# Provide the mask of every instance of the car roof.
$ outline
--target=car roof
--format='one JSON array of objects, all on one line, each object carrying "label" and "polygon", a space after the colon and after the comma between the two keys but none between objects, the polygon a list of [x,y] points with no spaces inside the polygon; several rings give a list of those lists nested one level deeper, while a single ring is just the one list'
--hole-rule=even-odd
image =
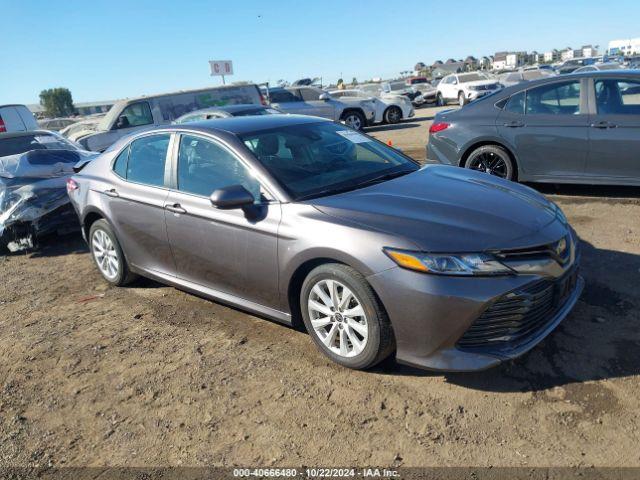
[{"label": "car roof", "polygon": [[[332,121],[323,118],[304,115],[298,115],[284,114],[282,115],[269,115],[249,116],[233,117],[199,121],[182,124],[160,126],[156,130],[195,130],[212,133],[221,132],[225,132],[237,135],[263,130],[294,125],[320,123],[329,123]],[[145,133],[153,132],[155,129],[148,129]]]},{"label": "car roof", "polygon": [[241,112],[241,111],[266,109],[267,107],[263,105],[257,104],[236,104],[232,105],[229,105],[213,107],[209,107],[192,111],[188,113],[183,115],[184,117],[196,114],[210,112],[222,111],[230,113]]},{"label": "car roof", "polygon": [[559,82],[570,81],[585,77],[591,77],[595,78],[602,77],[630,77],[640,81],[640,70],[624,69],[611,69],[607,70],[603,70],[583,72],[574,73],[544,77],[504,88],[500,93],[500,99],[519,91],[533,88],[540,85]]}]

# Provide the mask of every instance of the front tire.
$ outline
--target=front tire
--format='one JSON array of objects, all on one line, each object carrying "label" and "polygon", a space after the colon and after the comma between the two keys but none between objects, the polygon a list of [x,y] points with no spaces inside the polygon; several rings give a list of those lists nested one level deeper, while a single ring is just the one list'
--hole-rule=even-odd
[{"label": "front tire", "polygon": [[367,369],[382,361],[391,354],[395,347],[395,341],[392,328],[386,312],[367,281],[361,274],[352,268],[341,264],[324,264],[311,271],[303,283],[300,296],[301,313],[307,330],[316,345],[324,354],[335,362],[346,367],[356,369]]},{"label": "front tire", "polygon": [[366,125],[366,120],[364,116],[361,112],[354,110],[345,112],[342,117],[342,122],[346,125],[356,130],[362,130]]},{"label": "front tire", "polygon": [[466,105],[467,101],[466,96],[465,98],[464,92],[460,91],[458,95],[458,102],[460,107],[462,107]]},{"label": "front tire", "polygon": [[396,124],[402,120],[402,111],[399,107],[395,106],[390,106],[385,112],[384,117],[384,121],[389,124]]},{"label": "front tire", "polygon": [[116,236],[108,222],[104,218],[94,222],[91,226],[89,234],[89,245],[92,256],[100,272],[105,280],[112,285],[117,286],[123,286],[129,284],[137,278],[137,275],[131,272],[129,268],[122,250]]},{"label": "front tire", "polygon": [[470,153],[465,162],[464,167],[493,175],[509,180],[516,180],[516,171],[513,160],[509,154],[503,147],[496,145],[486,145],[475,149]]}]

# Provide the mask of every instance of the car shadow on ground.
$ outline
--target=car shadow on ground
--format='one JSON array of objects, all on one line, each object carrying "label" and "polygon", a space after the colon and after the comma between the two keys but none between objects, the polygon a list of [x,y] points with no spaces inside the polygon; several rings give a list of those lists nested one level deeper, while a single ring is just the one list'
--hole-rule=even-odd
[{"label": "car shadow on ground", "polygon": [[365,128],[364,133],[368,133],[386,131],[391,131],[405,129],[420,127],[422,125],[414,120],[427,120],[426,116],[424,119],[417,119],[413,118],[409,120],[402,122],[394,124],[383,124],[377,125],[370,127]]},{"label": "car shadow on ground", "polygon": [[571,196],[597,197],[634,198],[640,198],[640,187],[632,186],[587,185],[557,184],[535,183],[527,183],[528,186],[535,189],[541,193],[548,195]]},{"label": "car shadow on ground", "polygon": [[575,308],[556,330],[531,351],[521,357],[485,371],[468,373],[446,373],[430,372],[398,364],[391,360],[385,362],[375,369],[377,373],[393,375],[424,376],[442,376],[450,383],[469,388],[493,392],[508,392],[539,391],[570,384],[607,379],[640,375],[640,293],[636,287],[640,281],[640,256],[623,252],[599,249],[583,241],[581,271],[586,283],[584,292]]}]

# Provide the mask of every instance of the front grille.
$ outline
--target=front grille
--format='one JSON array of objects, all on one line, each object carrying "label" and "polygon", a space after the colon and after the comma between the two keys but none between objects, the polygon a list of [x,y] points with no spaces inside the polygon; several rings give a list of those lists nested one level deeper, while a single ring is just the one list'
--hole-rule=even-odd
[{"label": "front grille", "polygon": [[493,253],[502,260],[531,260],[546,257],[550,257],[561,264],[565,264],[571,259],[571,252],[573,245],[570,235],[567,235],[559,240],[549,244],[522,249],[497,251]]},{"label": "front grille", "polygon": [[478,349],[502,351],[517,348],[546,327],[576,287],[577,271],[573,269],[558,280],[540,280],[504,295],[490,306],[472,325],[458,341],[457,346],[462,349]]}]

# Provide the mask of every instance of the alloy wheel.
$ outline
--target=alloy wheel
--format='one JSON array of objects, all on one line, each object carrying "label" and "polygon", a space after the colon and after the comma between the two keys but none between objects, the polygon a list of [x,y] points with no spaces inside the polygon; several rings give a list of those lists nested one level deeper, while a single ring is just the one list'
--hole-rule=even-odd
[{"label": "alloy wheel", "polygon": [[308,300],[308,310],[313,332],[331,352],[342,357],[354,357],[361,353],[366,345],[369,334],[367,318],[361,303],[352,291],[346,285],[334,280],[327,279],[317,282],[311,289]]},{"label": "alloy wheel", "polygon": [[356,130],[360,130],[362,128],[362,124],[361,120],[359,116],[354,114],[350,114],[345,117],[344,121],[345,125],[346,125]]},{"label": "alloy wheel", "polygon": [[507,178],[508,168],[505,159],[493,152],[483,152],[474,157],[469,164],[469,168],[503,178]]},{"label": "alloy wheel", "polygon": [[118,276],[119,270],[119,263],[118,252],[110,236],[104,231],[104,230],[98,229],[93,233],[91,244],[92,252],[97,265],[103,275],[109,280],[113,280]]},{"label": "alloy wheel", "polygon": [[388,113],[388,119],[389,123],[396,123],[400,121],[402,117],[402,114],[399,108],[391,108]]}]

